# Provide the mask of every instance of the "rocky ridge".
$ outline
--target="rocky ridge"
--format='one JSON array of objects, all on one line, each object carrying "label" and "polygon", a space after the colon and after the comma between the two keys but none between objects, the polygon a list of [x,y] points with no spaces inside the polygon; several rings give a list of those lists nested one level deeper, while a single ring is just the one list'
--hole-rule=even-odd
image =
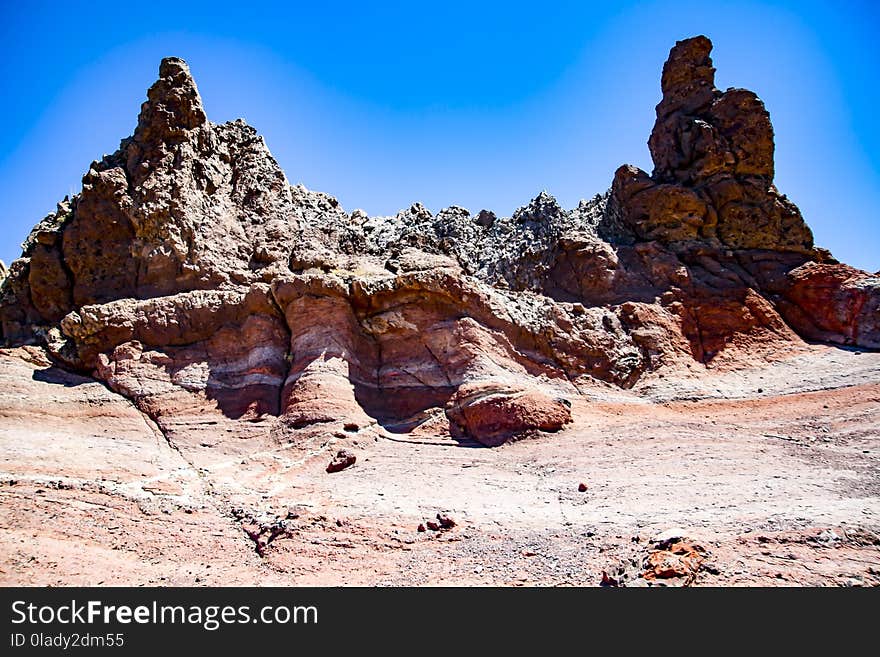
[{"label": "rocky ridge", "polygon": [[779,357],[809,340],[873,349],[880,347],[880,278],[840,264],[817,246],[797,207],[773,186],[773,131],[767,110],[750,90],[715,88],[709,40],[700,36],[675,44],[663,69],[661,99],[649,144],[655,167],[651,175],[628,165],[617,170],[610,190],[566,211],[545,191],[507,218],[453,206],[434,214],[418,203],[392,217],[370,217],[361,211],[345,212],[333,197],[290,184],[260,136],[241,120],[221,125],[209,122],[187,64],[176,57],[163,60],[134,130],[115,153],[91,164],[79,195],[65,200],[28,235],[21,257],[0,273],[0,336],[6,345],[43,344],[59,366],[97,378],[131,400],[195,461],[229,455],[288,442],[307,442],[323,431],[357,431],[377,424],[394,433],[424,432],[494,445],[531,433],[557,431],[571,421],[571,401],[596,389],[630,388],[670,368],[726,366]]}]

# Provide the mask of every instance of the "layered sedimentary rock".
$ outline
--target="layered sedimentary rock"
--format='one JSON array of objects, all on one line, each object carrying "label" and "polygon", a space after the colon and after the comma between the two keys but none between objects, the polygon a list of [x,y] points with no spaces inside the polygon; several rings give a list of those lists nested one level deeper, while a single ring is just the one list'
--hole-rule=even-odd
[{"label": "layered sedimentary rock", "polygon": [[131,399],[166,429],[214,422],[212,414],[237,422],[237,436],[293,441],[302,429],[325,424],[354,430],[376,423],[403,433],[442,412],[447,433],[493,445],[527,433],[557,431],[571,421],[570,399],[595,386],[631,387],[648,372],[685,365],[716,366],[773,355],[805,339],[870,348],[880,347],[879,278],[842,265],[815,245],[798,208],[773,186],[773,130],[764,104],[749,90],[716,90],[708,38],[698,37],[677,43],[663,69],[661,99],[649,144],[655,167],[652,175],[627,165],[617,170],[610,190],[566,211],[545,191],[507,218],[454,206],[434,214],[417,202],[394,217],[370,217],[360,210],[345,212],[333,197],[291,185],[256,132],[241,121],[218,125],[208,121],[195,83],[182,59],[164,59],[132,136],[85,174],[81,191],[38,224],[24,243],[22,257],[0,272],[0,324],[5,344],[44,343],[58,364],[98,378]]}]

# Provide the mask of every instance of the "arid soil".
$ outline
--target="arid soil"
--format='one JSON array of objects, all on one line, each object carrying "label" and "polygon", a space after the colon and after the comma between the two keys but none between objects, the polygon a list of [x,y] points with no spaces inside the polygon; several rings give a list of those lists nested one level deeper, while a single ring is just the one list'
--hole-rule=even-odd
[{"label": "arid soil", "polygon": [[[816,346],[775,365],[717,373],[703,371],[662,383],[663,394],[653,394],[650,380],[634,391],[601,388],[574,404],[572,425],[557,434],[540,434],[496,448],[431,435],[430,422],[411,434],[392,434],[378,426],[314,436],[309,444],[287,445],[241,457],[207,459],[194,468],[186,449],[180,452],[130,402],[94,381],[52,368],[36,348],[5,350],[0,357],[0,452],[3,456],[0,496],[0,585],[600,585],[603,576],[622,585],[879,585],[880,577],[880,354]],[[664,533],[684,536],[696,559],[657,578],[644,577],[654,538]],[[332,457],[343,447],[357,456],[357,462],[339,473],[324,472]],[[451,529],[417,531],[442,512],[456,523]]]}]

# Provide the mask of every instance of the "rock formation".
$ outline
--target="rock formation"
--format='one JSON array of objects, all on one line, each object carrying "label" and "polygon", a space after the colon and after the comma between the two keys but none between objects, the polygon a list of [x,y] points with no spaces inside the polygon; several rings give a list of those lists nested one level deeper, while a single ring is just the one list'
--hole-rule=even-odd
[{"label": "rock formation", "polygon": [[567,211],[545,192],[507,218],[454,206],[434,214],[418,203],[392,217],[369,217],[359,209],[347,214],[333,197],[291,185],[255,130],[240,120],[221,125],[209,122],[187,64],[176,58],[164,59],[134,131],[115,153],[91,164],[78,195],[65,200],[33,229],[7,276],[0,265],[0,337],[8,345],[42,343],[59,366],[97,378],[132,400],[167,433],[197,451],[209,435],[216,442],[218,417],[229,424],[229,450],[243,450],[242,437],[270,443],[299,440],[313,426],[361,428],[378,422],[390,431],[407,432],[429,421],[435,430],[492,445],[532,432],[558,431],[571,420],[570,399],[598,386],[633,387],[645,374],[687,365],[719,367],[755,358],[769,358],[805,339],[869,348],[880,347],[880,278],[840,264],[816,246],[798,208],[773,186],[773,130],[764,104],[749,90],[716,90],[708,38],[698,37],[676,43],[663,69],[661,99],[649,145],[655,168],[651,175],[627,165],[617,170],[610,190]]}]

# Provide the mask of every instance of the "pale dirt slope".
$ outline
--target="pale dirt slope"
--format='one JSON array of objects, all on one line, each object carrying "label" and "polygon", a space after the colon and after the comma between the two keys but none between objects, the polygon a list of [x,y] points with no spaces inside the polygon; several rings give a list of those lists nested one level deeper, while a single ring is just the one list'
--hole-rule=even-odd
[{"label": "pale dirt slope", "polygon": [[[637,576],[651,536],[671,527],[681,527],[708,552],[693,584],[870,585],[880,584],[880,376],[880,354],[815,347],[812,354],[762,369],[665,382],[692,395],[696,383],[716,390],[714,399],[654,402],[635,397],[575,404],[573,425],[558,434],[545,434],[490,450],[423,433],[396,436],[375,428],[316,437],[313,447],[289,447],[193,468],[129,402],[98,383],[52,369],[37,350],[8,350],[0,358],[0,443],[4,461],[0,496],[0,583],[7,585],[241,585],[256,584],[399,585],[454,584],[597,585],[603,571],[625,574],[628,585],[645,583]],[[323,472],[333,453],[343,446],[357,454],[356,465],[338,474]],[[451,531],[418,533],[417,525],[446,510],[458,524]],[[680,576],[663,582],[678,586],[689,579]],[[765,394],[749,387],[760,380]]]}]

